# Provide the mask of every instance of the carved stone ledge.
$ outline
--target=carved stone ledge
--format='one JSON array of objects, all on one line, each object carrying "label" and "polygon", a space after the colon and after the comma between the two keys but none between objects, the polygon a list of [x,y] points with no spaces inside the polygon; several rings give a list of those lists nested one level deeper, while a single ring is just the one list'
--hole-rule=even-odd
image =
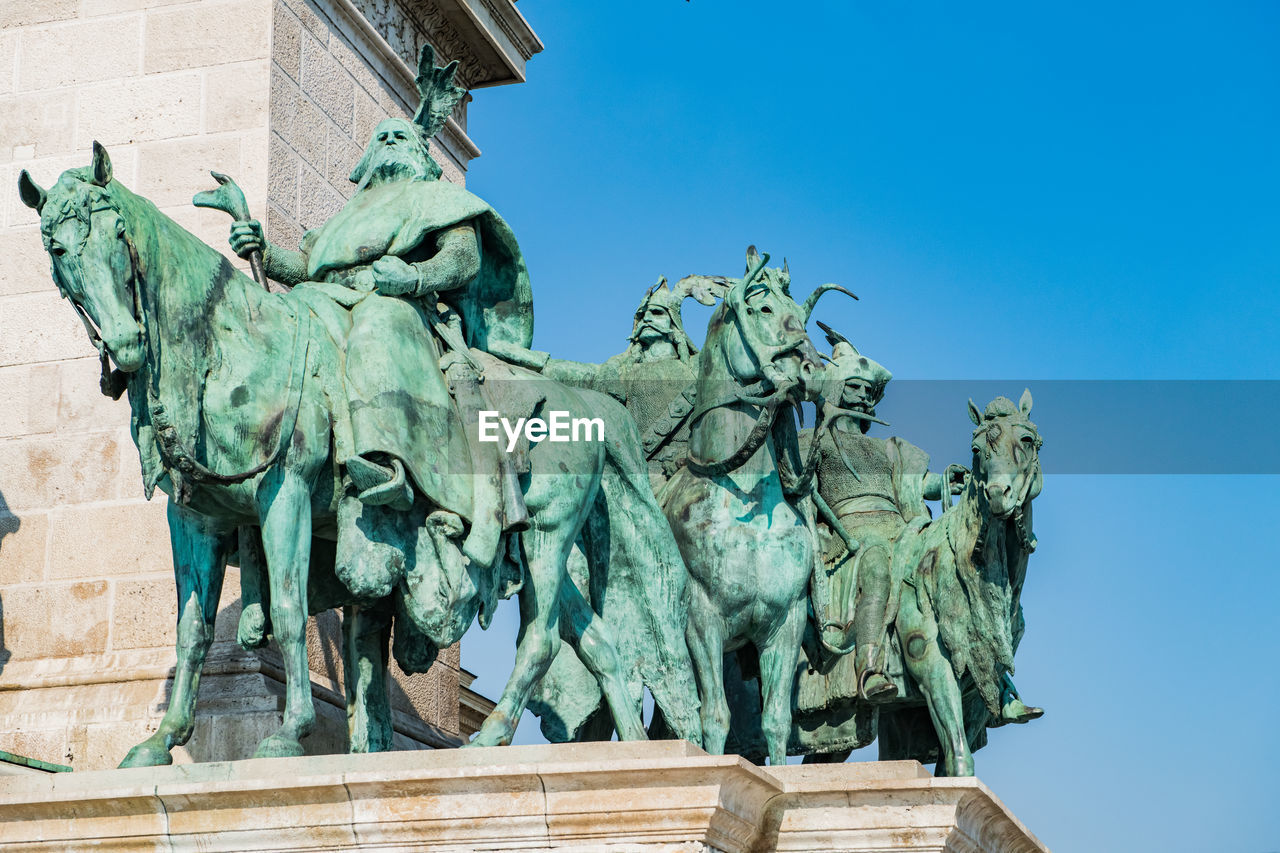
[{"label": "carved stone ledge", "polygon": [[[469,88],[523,81],[523,59],[520,63],[520,76],[499,80],[486,77],[491,74],[479,61],[473,47],[482,43],[477,32],[459,29],[429,0],[324,0],[333,10],[332,18],[350,40],[359,46],[371,68],[395,93],[405,113],[411,115],[418,101],[414,82],[418,52],[423,42],[430,42],[440,63],[460,59],[458,83]],[[435,140],[463,171],[481,151],[466,133],[466,110],[471,98],[468,94],[457,106]],[[406,3],[418,10],[418,18],[411,18]],[[423,17],[423,8],[433,10],[430,18]]]},{"label": "carved stone ledge", "polygon": [[510,0],[348,0],[351,4],[409,66],[413,66],[423,43],[430,43],[441,61],[459,61],[458,82],[469,89],[523,82],[525,64],[531,56],[543,49],[543,45]]},{"label": "carved stone ledge", "polygon": [[708,852],[869,850],[968,853],[1043,853],[1047,849],[976,779],[933,779],[914,761],[760,768],[733,756],[710,756],[684,741],[575,744],[253,760],[155,768],[0,777],[0,850],[107,849],[118,851],[169,849],[294,851],[324,849],[437,850],[603,850]]}]

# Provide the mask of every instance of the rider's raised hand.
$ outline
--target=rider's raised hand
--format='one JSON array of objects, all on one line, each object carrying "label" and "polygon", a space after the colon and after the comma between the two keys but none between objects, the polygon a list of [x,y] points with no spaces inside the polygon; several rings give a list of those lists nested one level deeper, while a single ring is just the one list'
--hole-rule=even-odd
[{"label": "rider's raised hand", "polygon": [[237,220],[232,223],[229,242],[234,252],[241,258],[248,258],[253,251],[262,251],[265,247],[265,241],[261,225],[258,220]]},{"label": "rider's raised hand", "polygon": [[412,293],[417,290],[419,281],[417,270],[397,256],[389,255],[374,261],[372,269],[376,289],[384,295],[399,296]]}]

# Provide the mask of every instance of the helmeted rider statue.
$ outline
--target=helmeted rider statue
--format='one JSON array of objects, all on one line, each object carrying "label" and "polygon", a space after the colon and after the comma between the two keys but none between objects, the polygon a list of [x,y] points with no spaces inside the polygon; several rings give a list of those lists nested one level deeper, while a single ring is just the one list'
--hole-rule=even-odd
[{"label": "helmeted rider statue", "polygon": [[627,349],[600,364],[546,358],[537,366],[547,377],[610,394],[624,404],[636,422],[649,466],[651,486],[656,493],[684,459],[688,438],[687,419],[694,406],[694,381],[697,375],[697,349],[683,328],[681,305],[690,296],[709,306],[733,283],[727,278],[690,275],[670,287],[664,276],[648,290],[635,314]]},{"label": "helmeted rider statue", "polygon": [[[883,674],[886,633],[894,613],[890,568],[893,543],[912,518],[930,513],[924,502],[926,485],[937,487],[928,474],[928,456],[918,448],[898,438],[878,439],[866,435],[892,373],[823,325],[833,349],[829,374],[840,387],[828,428],[819,435],[818,492],[837,517],[844,530],[860,544],[855,555],[836,545],[835,553],[828,548],[826,584],[815,584],[814,612],[820,623],[822,644],[830,651],[843,651],[856,644],[852,662],[855,678],[851,684],[833,685],[839,699],[859,698],[874,702],[895,698],[898,688]],[[841,660],[841,669],[848,669],[849,661]]]},{"label": "helmeted rider statue", "polygon": [[[898,688],[886,672],[889,628],[895,619],[902,578],[894,574],[905,567],[893,565],[894,544],[913,519],[931,516],[925,501],[941,499],[944,487],[954,494],[960,491],[966,472],[953,465],[945,476],[929,471],[929,457],[923,450],[898,437],[883,439],[866,435],[871,423],[885,423],[874,416],[892,373],[857,350],[849,341],[819,321],[833,349],[829,375],[834,410],[828,417],[829,428],[819,436],[818,492],[858,548],[850,554],[839,536],[828,537],[824,557],[826,571],[814,572],[813,607],[826,664],[801,675],[798,714],[831,713],[843,705],[851,711],[854,700],[880,704],[897,698]],[[1040,715],[1040,710],[1025,707],[1013,694],[1006,708],[1009,722],[1022,722]],[[848,748],[862,744],[851,742],[829,746]]]},{"label": "helmeted rider statue", "polygon": [[[333,400],[335,458],[344,468],[344,497],[339,507],[339,576],[357,594],[375,598],[389,593],[394,580],[391,569],[364,558],[362,566],[344,564],[343,553],[360,563],[366,527],[356,520],[371,507],[382,513],[409,510],[418,492],[467,532],[462,553],[483,567],[494,564],[502,532],[524,522],[518,487],[503,489],[497,451],[475,445],[449,392],[463,385],[475,392],[474,361],[467,356],[468,347],[500,355],[508,349],[522,350],[531,344],[533,320],[530,281],[511,228],[484,202],[460,187],[439,179],[442,171],[429,152],[428,143],[466,91],[452,84],[456,63],[436,69],[430,47],[423,47],[417,83],[422,100],[414,119],[388,118],[378,125],[349,179],[358,186],[354,195],[330,221],[305,234],[297,251],[266,242],[258,221],[238,221],[232,224],[230,244],[241,258],[260,248],[267,276],[292,288],[343,346],[342,379],[346,400]],[[357,540],[344,548],[344,537]]]}]

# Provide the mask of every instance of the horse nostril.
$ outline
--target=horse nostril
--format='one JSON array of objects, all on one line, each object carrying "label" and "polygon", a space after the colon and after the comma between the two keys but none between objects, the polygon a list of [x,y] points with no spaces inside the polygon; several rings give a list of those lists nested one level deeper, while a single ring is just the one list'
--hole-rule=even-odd
[{"label": "horse nostril", "polygon": [[987,496],[990,500],[994,501],[1002,497],[1009,497],[1011,494],[1011,485],[989,484],[986,489]]}]

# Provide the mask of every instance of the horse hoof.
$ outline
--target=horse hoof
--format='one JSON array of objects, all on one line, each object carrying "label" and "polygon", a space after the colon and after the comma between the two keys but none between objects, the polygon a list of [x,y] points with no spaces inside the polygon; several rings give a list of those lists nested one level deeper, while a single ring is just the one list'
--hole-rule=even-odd
[{"label": "horse hoof", "polygon": [[266,619],[265,614],[261,604],[255,603],[247,606],[242,612],[238,626],[237,639],[243,649],[252,650],[267,644]]},{"label": "horse hoof", "polygon": [[510,744],[511,738],[510,734],[504,735],[500,733],[486,732],[483,727],[473,737],[471,741],[463,745],[463,748],[480,748],[506,746]]},{"label": "horse hoof", "polygon": [[254,755],[255,758],[296,757],[303,755],[303,749],[297,740],[275,734],[264,739],[260,744]]},{"label": "horse hoof", "polygon": [[147,767],[168,765],[173,763],[173,759],[168,751],[148,742],[143,742],[133,747],[118,766],[121,769],[137,767]]}]

